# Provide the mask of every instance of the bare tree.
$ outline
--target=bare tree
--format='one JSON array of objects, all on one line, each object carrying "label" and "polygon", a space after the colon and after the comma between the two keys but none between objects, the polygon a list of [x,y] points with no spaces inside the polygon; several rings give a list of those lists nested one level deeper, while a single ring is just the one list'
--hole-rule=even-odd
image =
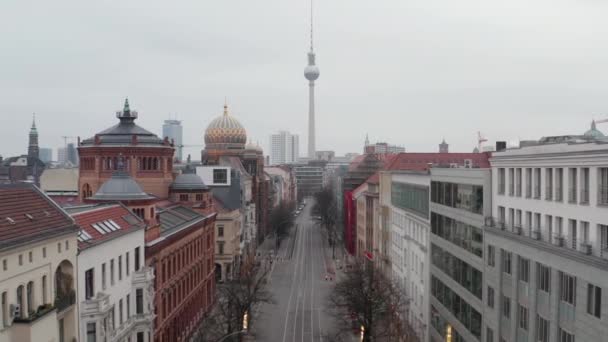
[{"label": "bare tree", "polygon": [[267,278],[270,268],[268,263],[251,263],[242,268],[238,278],[217,286],[217,302],[213,309],[201,323],[193,341],[198,342],[241,341],[242,335],[237,333],[246,327],[249,331],[257,319],[255,307],[263,303],[273,303],[273,298],[267,287]]},{"label": "bare tree", "polygon": [[371,262],[359,261],[354,263],[352,268],[346,271],[343,277],[338,280],[328,299],[331,307],[330,314],[337,319],[338,327],[335,336],[330,336],[332,341],[341,341],[347,334],[355,332],[362,334],[362,341],[366,342],[373,341],[415,341],[416,337],[411,328],[403,318],[410,301],[401,288],[391,279],[387,277],[376,269]]},{"label": "bare tree", "polygon": [[279,247],[282,240],[289,235],[289,231],[294,223],[294,219],[291,208],[293,206],[288,203],[281,202],[278,206],[274,207],[270,213],[269,222],[270,227],[275,236],[276,247],[277,251]]},{"label": "bare tree", "polygon": [[329,245],[332,246],[332,256],[335,260],[335,248],[337,241],[336,227],[337,213],[336,203],[333,191],[331,187],[325,187],[319,192],[315,194],[315,204],[312,211],[319,217],[319,221],[323,228],[325,228],[328,234]]}]

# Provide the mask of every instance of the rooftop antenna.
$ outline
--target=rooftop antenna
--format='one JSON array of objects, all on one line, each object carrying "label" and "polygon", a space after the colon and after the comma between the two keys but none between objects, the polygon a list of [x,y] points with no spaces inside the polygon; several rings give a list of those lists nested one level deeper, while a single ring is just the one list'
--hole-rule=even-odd
[{"label": "rooftop antenna", "polygon": [[315,50],[313,48],[313,0],[311,0],[310,7],[310,24],[311,22],[310,31],[310,45],[311,43],[310,49],[311,51]]}]

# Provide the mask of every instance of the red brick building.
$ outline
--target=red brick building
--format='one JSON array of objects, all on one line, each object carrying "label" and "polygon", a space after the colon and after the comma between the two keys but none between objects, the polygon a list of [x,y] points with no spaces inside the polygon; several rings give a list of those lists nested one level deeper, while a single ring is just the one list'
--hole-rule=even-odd
[{"label": "red brick building", "polygon": [[202,318],[210,309],[215,297],[214,260],[214,230],[216,214],[213,208],[210,192],[199,177],[193,174],[174,175],[172,161],[174,150],[172,143],[136,125],[137,112],[131,111],[126,100],[124,109],[116,114],[119,120],[118,124],[79,143],[80,172],[79,179],[79,197],[85,202],[100,202],[117,201],[123,203],[146,223],[145,237],[146,241],[145,256],[146,264],[154,269],[154,309],[155,313],[154,340],[160,342],[186,341],[198,327]]}]

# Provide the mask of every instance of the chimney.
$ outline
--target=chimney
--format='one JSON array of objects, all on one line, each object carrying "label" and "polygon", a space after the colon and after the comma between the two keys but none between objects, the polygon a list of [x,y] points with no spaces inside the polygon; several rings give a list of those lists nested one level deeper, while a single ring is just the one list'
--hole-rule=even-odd
[{"label": "chimney", "polygon": [[496,141],[496,152],[501,152],[505,150],[506,150],[506,141]]}]

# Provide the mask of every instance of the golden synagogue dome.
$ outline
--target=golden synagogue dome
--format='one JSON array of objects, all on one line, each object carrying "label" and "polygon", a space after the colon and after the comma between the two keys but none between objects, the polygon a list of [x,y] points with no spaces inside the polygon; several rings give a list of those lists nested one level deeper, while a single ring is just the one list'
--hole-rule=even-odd
[{"label": "golden synagogue dome", "polygon": [[205,132],[204,138],[206,149],[244,149],[247,139],[246,131],[239,121],[230,115],[229,114],[227,105],[224,105],[224,111],[222,115],[214,119],[208,126]]}]

